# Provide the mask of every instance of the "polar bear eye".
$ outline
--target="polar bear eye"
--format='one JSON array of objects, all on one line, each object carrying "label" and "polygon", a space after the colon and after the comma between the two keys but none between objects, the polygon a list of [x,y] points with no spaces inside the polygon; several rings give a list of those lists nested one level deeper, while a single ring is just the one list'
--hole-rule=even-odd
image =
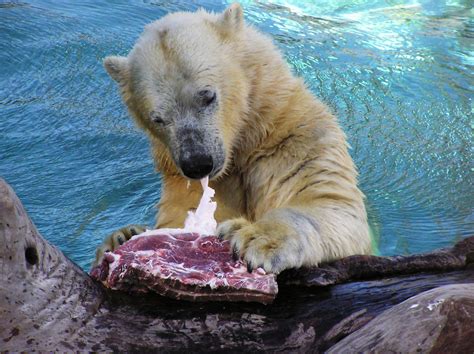
[{"label": "polar bear eye", "polygon": [[150,117],[153,122],[160,124],[164,124],[164,120],[161,117],[156,111],[152,111],[150,114]]},{"label": "polar bear eye", "polygon": [[216,99],[216,92],[211,90],[203,90],[198,92],[199,95],[202,100],[202,104],[205,106],[208,106],[213,103]]}]

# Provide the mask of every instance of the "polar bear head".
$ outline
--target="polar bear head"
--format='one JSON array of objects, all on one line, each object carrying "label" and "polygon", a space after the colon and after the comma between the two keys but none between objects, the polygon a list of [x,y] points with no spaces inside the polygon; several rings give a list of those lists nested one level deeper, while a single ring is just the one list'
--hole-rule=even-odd
[{"label": "polar bear head", "polygon": [[220,14],[209,13],[203,10],[192,13],[180,12],[170,14],[148,25],[131,51],[126,57],[112,56],[105,58],[104,65],[108,73],[120,86],[123,99],[135,120],[152,138],[160,141],[163,148],[162,154],[169,156],[179,171],[185,176],[192,179],[199,179],[206,176],[215,177],[223,173],[230,161],[237,135],[242,126],[242,117],[248,108],[249,83],[239,62],[244,55],[242,48],[244,26],[242,8],[237,4],[233,4]]}]

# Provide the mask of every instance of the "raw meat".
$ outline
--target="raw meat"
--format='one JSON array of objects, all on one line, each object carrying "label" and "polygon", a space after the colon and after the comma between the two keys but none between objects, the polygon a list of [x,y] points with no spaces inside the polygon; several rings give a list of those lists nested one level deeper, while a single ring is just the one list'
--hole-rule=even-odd
[{"label": "raw meat", "polygon": [[214,236],[200,236],[196,233],[172,234],[168,233],[145,237],[136,238],[127,242],[114,252],[106,254],[101,265],[92,270],[91,276],[98,280],[111,289],[138,292],[154,291],[162,295],[178,299],[197,301],[246,301],[266,303],[272,302],[278,290],[274,274],[267,274],[261,269],[248,273],[245,265],[240,261],[233,261],[229,251],[229,245],[227,241],[221,242]]},{"label": "raw meat", "polygon": [[91,270],[91,276],[111,289],[138,292],[154,291],[162,295],[178,299],[197,301],[238,301],[271,303],[279,291],[274,274],[267,274],[260,268],[248,273],[247,268],[242,261],[233,261],[228,241],[219,241],[217,237],[206,234],[215,233],[216,223],[214,217],[216,203],[211,200],[215,191],[207,186],[207,180],[202,181],[202,183],[204,193],[196,212],[189,212],[184,229],[167,229],[149,230],[134,237],[113,252],[106,253],[101,264]]}]

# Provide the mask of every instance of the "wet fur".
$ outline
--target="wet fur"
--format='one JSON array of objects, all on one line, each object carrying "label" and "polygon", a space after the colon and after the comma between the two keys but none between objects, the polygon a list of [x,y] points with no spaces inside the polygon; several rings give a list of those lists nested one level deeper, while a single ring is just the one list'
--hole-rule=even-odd
[{"label": "wet fur", "polygon": [[[268,271],[279,272],[286,268],[317,264],[355,254],[370,254],[370,241],[363,195],[357,186],[357,172],[348,151],[346,139],[335,118],[325,105],[315,98],[305,86],[302,80],[293,76],[281,55],[269,38],[243,22],[242,8],[234,3],[222,14],[211,14],[204,11],[171,14],[148,26],[127,60],[119,57],[110,57],[104,62],[108,72],[120,84],[124,100],[138,123],[150,136],[154,161],[164,181],[156,227],[182,227],[188,210],[196,207],[201,194],[200,182],[192,181],[189,186],[176,164],[176,148],[181,141],[176,135],[158,131],[145,113],[153,109],[153,100],[142,82],[150,80],[137,65],[153,68],[166,66],[169,74],[186,81],[210,83],[219,89],[219,106],[205,127],[211,146],[214,138],[222,142],[221,151],[225,156],[224,169],[209,183],[216,191],[218,231],[220,236],[230,240],[235,252],[248,262],[250,269],[261,265]],[[199,46],[193,45],[193,41],[200,41]]]}]

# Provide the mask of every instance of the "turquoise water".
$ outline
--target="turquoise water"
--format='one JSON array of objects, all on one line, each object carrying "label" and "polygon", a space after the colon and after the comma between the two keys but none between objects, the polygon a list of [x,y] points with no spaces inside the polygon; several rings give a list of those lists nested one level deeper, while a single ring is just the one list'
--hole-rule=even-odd
[{"label": "turquoise water", "polygon": [[[461,238],[474,234],[474,167],[472,137],[474,126],[474,14],[471,1],[416,1],[322,0],[313,2],[303,1],[244,2],[246,19],[272,36],[297,74],[302,75],[313,92],[329,104],[339,117],[352,147],[351,153],[359,168],[361,187],[366,194],[370,221],[378,239],[380,252],[385,255],[415,253],[450,245]],[[101,65],[101,59],[110,54],[127,54],[145,24],[171,11],[195,9],[199,6],[220,12],[227,4],[210,1],[95,1],[46,1],[0,2],[0,175],[14,187],[42,234],[81,266],[88,268],[96,247],[106,235],[120,226],[131,223],[153,224],[156,203],[160,194],[160,177],[154,171],[146,138],[130,121],[113,82],[109,79]]]}]

